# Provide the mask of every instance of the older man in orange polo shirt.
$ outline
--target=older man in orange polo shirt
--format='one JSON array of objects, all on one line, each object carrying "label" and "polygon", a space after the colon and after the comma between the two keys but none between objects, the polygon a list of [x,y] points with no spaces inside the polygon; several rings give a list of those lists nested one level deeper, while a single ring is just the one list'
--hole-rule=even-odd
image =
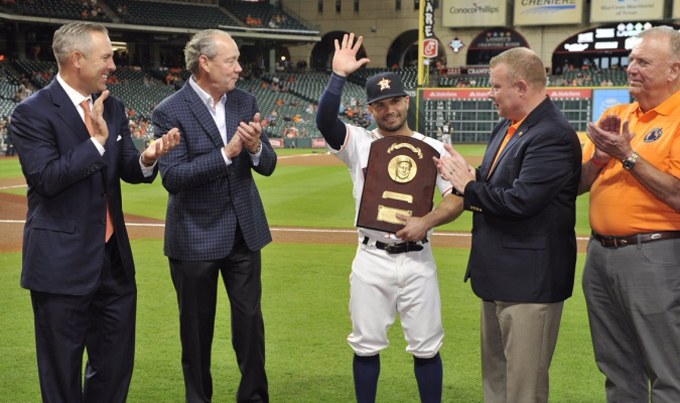
[{"label": "older man in orange polo shirt", "polygon": [[599,368],[606,376],[607,402],[650,402],[680,402],[680,213],[680,84],[680,33],[667,27],[656,27],[640,33],[640,41],[631,53],[628,71],[630,92],[638,102],[614,107],[605,112],[597,125],[589,124],[588,133],[591,140],[584,149],[580,194],[590,190],[590,221],[593,230],[583,275],[583,287],[586,298],[596,361]]}]

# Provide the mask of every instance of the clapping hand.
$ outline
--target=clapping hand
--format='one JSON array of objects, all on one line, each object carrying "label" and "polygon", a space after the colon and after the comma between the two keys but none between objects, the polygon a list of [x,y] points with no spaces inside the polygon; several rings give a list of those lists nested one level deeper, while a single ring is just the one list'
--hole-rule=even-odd
[{"label": "clapping hand", "polygon": [[260,113],[259,112],[255,114],[252,122],[241,122],[237,130],[237,134],[241,139],[244,147],[245,147],[253,154],[257,153],[261,143],[260,139],[262,132],[262,127],[260,123],[261,119]]},{"label": "clapping hand", "polygon": [[173,148],[180,143],[180,133],[178,128],[173,128],[160,138],[151,143],[147,149],[142,153],[142,163],[147,166],[151,166],[157,159],[166,154]]},{"label": "clapping hand", "polygon": [[458,152],[446,143],[444,146],[446,150],[451,155],[440,159],[435,157],[433,159],[442,178],[450,182],[459,194],[464,194],[464,190],[469,181],[476,181],[476,171]]},{"label": "clapping hand", "polygon": [[621,160],[628,158],[633,152],[630,142],[635,135],[629,132],[629,122],[627,119],[621,126],[621,118],[614,115],[608,115],[600,120],[599,125],[592,123],[588,123],[587,135],[597,148],[594,157],[601,162],[607,162],[612,157]]}]

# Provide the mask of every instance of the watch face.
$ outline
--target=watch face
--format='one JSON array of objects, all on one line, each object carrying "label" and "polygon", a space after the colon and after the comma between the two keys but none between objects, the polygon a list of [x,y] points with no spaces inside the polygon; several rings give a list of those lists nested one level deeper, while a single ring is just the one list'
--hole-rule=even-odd
[{"label": "watch face", "polygon": [[632,169],[636,163],[637,160],[639,156],[637,153],[633,153],[630,157],[623,161],[622,162],[623,167],[628,170]]}]

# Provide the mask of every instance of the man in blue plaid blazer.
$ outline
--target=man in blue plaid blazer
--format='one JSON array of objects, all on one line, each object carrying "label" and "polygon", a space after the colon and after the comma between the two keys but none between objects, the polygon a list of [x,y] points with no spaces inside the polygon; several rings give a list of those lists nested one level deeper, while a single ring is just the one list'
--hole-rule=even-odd
[{"label": "man in blue plaid blazer", "polygon": [[227,33],[219,30],[206,30],[195,34],[185,47],[186,66],[193,74],[182,89],[162,102],[154,111],[152,117],[155,133],[166,133],[165,127],[177,127],[183,137],[182,142],[167,155],[160,164],[163,185],[169,191],[164,250],[169,259],[171,273],[179,304],[182,357],[187,402],[210,402],[212,397],[212,382],[210,368],[218,277],[220,271],[231,303],[232,339],[242,377],[237,393],[237,402],[269,402],[265,362],[264,324],[261,309],[261,249],[272,240],[252,171],[268,176],[274,172],[277,158],[261,126],[257,102],[253,95],[234,87],[241,70],[237,45]]}]

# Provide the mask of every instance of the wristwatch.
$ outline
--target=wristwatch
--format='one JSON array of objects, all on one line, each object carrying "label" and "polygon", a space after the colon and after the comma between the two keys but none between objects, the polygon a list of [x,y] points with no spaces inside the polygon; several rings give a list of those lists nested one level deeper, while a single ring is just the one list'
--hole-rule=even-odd
[{"label": "wristwatch", "polygon": [[621,160],[624,169],[629,170],[633,169],[639,157],[639,155],[637,152],[633,152],[632,155],[625,159]]}]

